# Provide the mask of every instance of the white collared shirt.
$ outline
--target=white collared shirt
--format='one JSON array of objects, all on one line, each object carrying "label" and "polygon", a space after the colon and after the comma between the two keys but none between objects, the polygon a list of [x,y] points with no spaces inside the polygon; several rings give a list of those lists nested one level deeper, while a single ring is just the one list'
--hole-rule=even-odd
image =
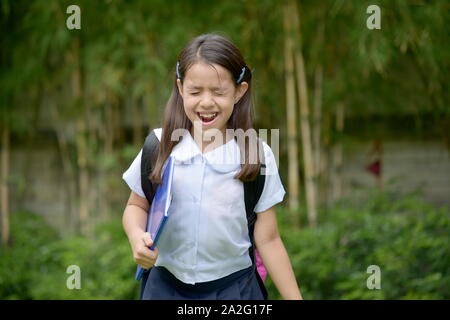
[{"label": "white collared shirt", "polygon": [[[248,233],[243,184],[240,180],[232,178],[240,171],[240,150],[235,138],[203,154],[187,130],[182,139],[173,149],[171,154],[175,159],[175,167],[173,179],[173,195],[169,218],[158,241],[159,254],[155,265],[165,267],[177,278],[185,283],[192,284],[215,280],[250,266],[251,262],[248,250],[251,245]],[[260,198],[255,208],[255,213],[263,212],[283,200],[285,193],[271,148],[263,141],[266,164],[265,184]],[[122,177],[133,192],[145,198],[141,185],[141,177],[140,170],[142,149]],[[156,135],[160,141],[162,128],[155,129]]]}]

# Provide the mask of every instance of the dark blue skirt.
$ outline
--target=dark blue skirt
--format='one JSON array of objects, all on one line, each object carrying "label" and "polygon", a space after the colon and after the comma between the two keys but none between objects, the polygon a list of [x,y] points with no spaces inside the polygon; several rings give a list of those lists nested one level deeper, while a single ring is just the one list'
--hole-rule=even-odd
[{"label": "dark blue skirt", "polygon": [[176,277],[164,267],[159,266],[150,268],[150,272],[145,272],[141,290],[141,299],[144,300],[264,300],[264,296],[261,289],[256,276],[256,269],[252,266],[216,280],[207,282],[197,283],[193,285],[184,283],[176,278]]}]

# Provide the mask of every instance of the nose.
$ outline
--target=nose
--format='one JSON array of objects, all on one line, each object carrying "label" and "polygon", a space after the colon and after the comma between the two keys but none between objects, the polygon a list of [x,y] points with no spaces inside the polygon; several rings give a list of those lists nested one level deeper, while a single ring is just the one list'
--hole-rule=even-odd
[{"label": "nose", "polygon": [[204,93],[201,97],[199,104],[199,106],[205,109],[207,109],[213,107],[215,103],[213,98],[211,94],[209,93]]}]

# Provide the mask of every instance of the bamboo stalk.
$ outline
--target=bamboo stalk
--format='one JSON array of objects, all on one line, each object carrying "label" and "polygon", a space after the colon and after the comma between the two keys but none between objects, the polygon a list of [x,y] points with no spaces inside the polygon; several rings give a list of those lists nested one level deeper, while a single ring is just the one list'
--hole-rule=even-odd
[{"label": "bamboo stalk", "polygon": [[2,139],[1,162],[1,208],[2,242],[5,246],[9,246],[10,234],[10,224],[9,199],[9,195],[8,178],[9,174],[10,142],[10,133],[9,128],[5,120],[2,132]]},{"label": "bamboo stalk", "polygon": [[301,48],[300,20],[297,5],[295,1],[290,1],[291,5],[291,18],[293,22],[294,31],[296,40],[294,46],[295,67],[296,67],[298,91],[299,99],[301,131],[303,152],[305,183],[306,197],[309,226],[317,226],[316,184],[314,180],[314,168],[311,131],[309,120],[309,112],[307,88],[307,83],[303,56]]},{"label": "bamboo stalk", "polygon": [[[323,203],[320,199],[325,199],[322,195],[324,193],[323,184],[323,180],[322,174],[324,169],[323,166],[324,162],[322,158],[323,151],[322,140],[322,106],[323,84],[323,66],[320,57],[319,61],[315,69],[314,94],[313,123],[313,135],[314,143],[313,143],[315,171],[314,176],[314,180],[316,183],[316,189],[318,198],[317,203],[319,205]],[[325,18],[323,14],[321,14],[317,38],[317,44],[318,52],[324,48],[325,42],[324,40],[325,36]],[[323,13],[326,10],[322,7],[321,9]]]},{"label": "bamboo stalk", "polygon": [[324,113],[323,136],[323,148],[324,152],[321,160],[323,171],[322,175],[323,187],[324,185],[323,192],[323,198],[327,209],[331,207],[332,200],[331,198],[332,194],[330,184],[332,168],[331,167],[331,125],[332,119],[331,121],[332,115],[328,112]]},{"label": "bamboo stalk", "polygon": [[72,93],[75,101],[77,101],[77,107],[82,111],[80,116],[76,119],[76,128],[77,132],[76,137],[78,171],[79,191],[79,216],[80,230],[83,235],[87,235],[88,231],[89,205],[89,181],[87,163],[88,154],[87,145],[87,134],[86,111],[82,103],[81,80],[80,55],[80,42],[78,38],[74,40],[73,58],[75,67],[72,74]]},{"label": "bamboo stalk", "polygon": [[315,71],[314,101],[313,116],[313,135],[314,143],[313,143],[315,171],[314,174],[314,181],[316,181],[317,190],[317,194],[321,193],[320,192],[319,183],[321,175],[322,169],[321,157],[322,151],[321,139],[322,121],[322,89],[323,73],[323,69],[321,64],[319,64]]},{"label": "bamboo stalk", "polygon": [[[287,120],[287,133],[288,139],[287,143],[288,157],[288,182],[289,198],[288,205],[290,209],[295,210],[299,208],[299,171],[297,138],[296,113],[296,100],[295,85],[294,68],[293,45],[293,34],[289,16],[289,7],[285,5],[283,11],[284,40],[285,79],[286,85],[286,98]],[[299,227],[300,223],[299,214],[294,214],[292,218],[294,226]]]},{"label": "bamboo stalk", "polygon": [[[114,130],[112,128],[112,105],[114,102],[111,91],[108,90],[100,119],[102,122],[97,125],[97,132],[102,142],[101,145],[102,153],[106,155],[112,155],[113,153]],[[108,173],[104,166],[99,164],[97,167],[97,177],[96,177],[98,188],[98,198],[96,199],[98,203],[98,209],[103,220],[109,220],[110,216],[110,205],[108,201],[108,178],[107,180]]]},{"label": "bamboo stalk", "polygon": [[337,134],[339,138],[335,145],[332,147],[333,152],[332,159],[333,163],[332,186],[332,197],[333,201],[339,200],[342,195],[342,166],[343,162],[342,141],[341,137],[344,129],[344,120],[345,114],[344,105],[338,102],[336,110],[336,128]]},{"label": "bamboo stalk", "polygon": [[61,158],[64,180],[64,187],[66,195],[65,205],[66,207],[66,216],[69,215],[68,224],[70,231],[75,231],[75,221],[76,210],[73,199],[75,199],[76,194],[75,179],[76,178],[73,166],[70,157],[70,152],[65,131],[65,125],[54,101],[50,99],[48,105],[48,110],[53,123],[58,145],[59,154]]},{"label": "bamboo stalk", "polygon": [[126,102],[126,111],[130,110],[131,111],[132,119],[132,128],[133,134],[132,138],[134,147],[135,146],[141,146],[144,139],[143,137],[142,126],[142,111],[139,106],[138,101],[134,98],[132,97],[131,92],[128,91],[125,98]]},{"label": "bamboo stalk", "polygon": [[86,130],[86,126],[83,117],[77,119],[77,146],[78,154],[77,161],[79,169],[78,180],[79,178],[79,197],[80,201],[79,206],[79,214],[80,230],[82,234],[86,235],[89,215],[88,202],[88,188],[89,184],[88,180],[87,163],[87,155]]}]

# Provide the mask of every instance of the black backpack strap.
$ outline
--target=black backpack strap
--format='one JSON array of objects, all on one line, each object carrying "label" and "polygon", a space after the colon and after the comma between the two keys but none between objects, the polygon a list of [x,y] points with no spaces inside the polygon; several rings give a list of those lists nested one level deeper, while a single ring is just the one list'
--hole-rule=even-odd
[{"label": "black backpack strap", "polygon": [[[146,137],[142,151],[141,160],[141,186],[146,198],[151,206],[154,195],[156,191],[156,186],[149,180],[149,176],[152,171],[158,155],[160,142],[153,129],[150,134]],[[150,272],[144,272],[141,283],[140,294],[140,299],[142,300],[143,295],[148,276]]]},{"label": "black backpack strap", "polygon": [[149,179],[149,176],[152,171],[158,155],[160,142],[153,129],[150,134],[146,137],[142,151],[141,164],[141,183],[142,189],[150,205],[153,199],[156,189]]},{"label": "black backpack strap", "polygon": [[[249,237],[251,242],[251,246],[249,249],[249,254],[252,262],[253,268],[255,273],[260,287],[265,299],[268,299],[268,294],[262,279],[256,269],[256,264],[254,236],[254,228],[257,217],[257,215],[254,210],[255,207],[262,193],[264,187],[265,181],[265,174],[262,174],[263,168],[266,168],[264,157],[264,149],[262,149],[262,163],[260,171],[256,178],[252,181],[244,182],[244,197],[245,203]],[[259,148],[263,148],[262,142]]]}]

